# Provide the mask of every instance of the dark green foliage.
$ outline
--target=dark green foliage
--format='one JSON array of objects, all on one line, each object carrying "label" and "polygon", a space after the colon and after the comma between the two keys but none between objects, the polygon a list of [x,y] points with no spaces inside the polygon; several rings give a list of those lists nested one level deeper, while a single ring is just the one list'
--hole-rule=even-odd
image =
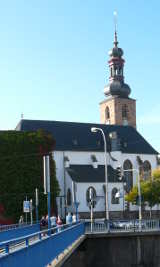
[{"label": "dark green foliage", "polygon": [[[151,209],[154,205],[158,204],[159,206],[160,202],[160,169],[155,169],[157,170],[154,170],[151,177],[146,180],[141,179],[140,181],[141,197],[142,203],[143,205],[147,204]],[[132,189],[125,197],[126,200],[134,204],[138,204],[139,203],[138,200],[139,199],[138,194],[138,187],[136,184]]]},{"label": "dark green foliage", "polygon": [[[47,214],[47,196],[43,194],[43,155],[50,154],[51,183],[51,203],[52,211],[56,212],[55,201],[56,196],[59,194],[59,186],[56,177],[56,170],[55,163],[52,157],[50,152],[53,151],[55,142],[53,138],[50,134],[45,133],[41,130],[35,132],[26,132],[8,131],[0,133],[0,203],[4,208],[4,216],[13,219],[13,221],[17,221],[20,216],[23,212],[23,200],[25,200],[27,195],[28,200],[33,199],[33,206],[35,206],[35,188],[38,188],[39,192],[39,217],[43,215]],[[35,220],[35,208],[33,214]]]}]

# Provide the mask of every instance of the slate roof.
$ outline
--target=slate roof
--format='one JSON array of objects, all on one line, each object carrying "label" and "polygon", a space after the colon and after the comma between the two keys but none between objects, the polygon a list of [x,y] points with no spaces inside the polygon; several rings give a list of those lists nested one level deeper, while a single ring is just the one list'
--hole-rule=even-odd
[{"label": "slate roof", "polygon": [[136,129],[131,126],[107,125],[104,124],[88,123],[66,122],[58,121],[32,120],[26,120],[22,119],[19,123],[16,128],[16,130],[21,131],[35,131],[39,129],[43,129],[46,131],[51,133],[55,139],[56,143],[55,150],[60,151],[103,151],[104,149],[103,139],[100,132],[94,133],[91,132],[91,127],[97,127],[102,128],[104,132],[107,140],[110,132],[116,132],[117,134],[120,145],[118,150],[122,151],[122,153],[141,154],[159,154],[136,130]]},{"label": "slate roof", "polygon": [[[91,165],[70,165],[70,166],[68,169],[67,167],[67,171],[73,181],[80,183],[104,183],[105,181],[105,170],[104,165],[98,165],[98,168],[93,168],[93,166]],[[107,166],[108,172],[108,182],[119,182],[116,176],[116,173],[114,169],[109,165]]]}]

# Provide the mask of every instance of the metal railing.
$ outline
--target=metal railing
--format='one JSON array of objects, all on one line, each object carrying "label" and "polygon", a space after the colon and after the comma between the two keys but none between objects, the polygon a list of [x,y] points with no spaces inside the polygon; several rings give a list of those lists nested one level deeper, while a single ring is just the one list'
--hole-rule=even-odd
[{"label": "metal railing", "polygon": [[59,233],[66,230],[76,227],[80,222],[77,223],[61,225],[56,227],[52,227],[51,229],[46,229],[29,235],[16,238],[7,241],[1,242],[0,243],[0,258],[17,250],[24,248],[26,248],[33,244],[43,240],[50,237],[51,236]]},{"label": "metal railing", "polygon": [[35,222],[32,223],[32,224],[28,222],[29,223],[25,223],[25,222],[22,224],[17,224],[19,223],[15,224],[3,225],[0,225],[0,232],[14,229],[21,227],[24,227],[29,226],[35,224],[37,224],[36,220]]},{"label": "metal railing", "polygon": [[129,232],[142,232],[159,231],[160,229],[160,220],[156,219],[154,220],[115,220],[105,221],[107,220],[99,221],[93,221],[92,223],[89,221],[85,222],[85,233],[102,233]]}]

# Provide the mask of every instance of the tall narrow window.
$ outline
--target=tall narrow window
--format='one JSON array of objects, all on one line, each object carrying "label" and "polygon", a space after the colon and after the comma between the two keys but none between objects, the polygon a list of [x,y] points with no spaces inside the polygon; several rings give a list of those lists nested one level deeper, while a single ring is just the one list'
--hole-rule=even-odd
[{"label": "tall narrow window", "polygon": [[110,111],[108,106],[107,105],[105,112],[106,116],[106,120],[109,120],[110,118]]},{"label": "tall narrow window", "polygon": [[128,108],[126,104],[125,103],[122,107],[122,117],[123,119],[127,119],[128,117]]},{"label": "tall narrow window", "polygon": [[118,75],[122,75],[122,70],[120,66],[118,70]]},{"label": "tall narrow window", "polygon": [[71,206],[72,201],[71,200],[72,196],[71,195],[71,190],[69,188],[67,191],[67,205],[70,206]]},{"label": "tall narrow window", "polygon": [[115,70],[115,74],[117,77],[118,73],[118,70],[116,66]]},{"label": "tall narrow window", "polygon": [[133,185],[133,173],[132,169],[133,169],[131,161],[127,159],[124,163],[123,166],[124,171],[125,169],[124,174],[124,181],[126,182],[126,186],[125,189],[127,193],[132,189]]},{"label": "tall narrow window", "polygon": [[146,160],[146,161],[143,162],[143,179],[145,180],[151,177],[151,166],[150,162]]},{"label": "tall narrow window", "polygon": [[110,70],[111,73],[110,74],[112,78],[112,67]]}]

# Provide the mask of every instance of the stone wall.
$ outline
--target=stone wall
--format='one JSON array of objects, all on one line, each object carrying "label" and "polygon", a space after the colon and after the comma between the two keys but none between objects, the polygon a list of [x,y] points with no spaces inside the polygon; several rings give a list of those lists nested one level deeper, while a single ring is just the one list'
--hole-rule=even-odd
[{"label": "stone wall", "polygon": [[[131,219],[138,219],[139,214],[138,211],[112,211],[108,213],[110,214],[109,215],[110,219],[114,220]],[[90,217],[90,213],[88,212],[81,212],[79,213],[80,219],[89,219]],[[93,218],[105,218],[105,212],[94,212],[93,214]],[[160,210],[153,210],[152,213],[152,219],[159,219],[160,217]],[[150,212],[148,211],[143,211],[142,214],[142,219],[150,219]]]},{"label": "stone wall", "polygon": [[[123,119],[122,116],[122,107],[123,105],[127,105],[127,107],[128,113],[127,111],[128,119],[128,125],[130,125],[136,128],[136,103],[134,99],[128,98],[124,98],[112,97],[100,103],[100,122],[104,124],[109,124],[124,125]],[[110,111],[110,118],[107,123],[106,118],[106,107],[108,107]]]},{"label": "stone wall", "polygon": [[65,263],[62,267],[69,267],[73,266],[80,267],[142,267],[160,267],[160,234],[156,233],[151,233],[149,234],[130,235],[112,236],[104,236],[88,237]]}]

